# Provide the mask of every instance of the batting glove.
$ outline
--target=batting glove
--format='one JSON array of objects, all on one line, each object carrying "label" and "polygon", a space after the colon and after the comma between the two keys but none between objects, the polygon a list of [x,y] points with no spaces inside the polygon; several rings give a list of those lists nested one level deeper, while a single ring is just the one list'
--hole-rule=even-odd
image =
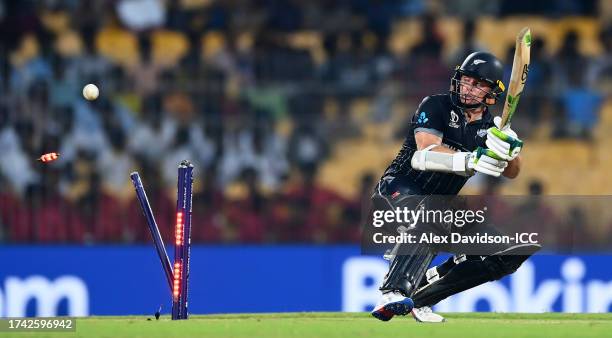
[{"label": "batting glove", "polygon": [[520,140],[515,132],[507,125],[502,128],[500,127],[501,123],[501,117],[497,116],[494,120],[495,127],[492,127],[487,130],[487,135],[486,146],[501,159],[506,161],[510,161],[516,158],[520,152],[523,146],[523,141]]},{"label": "batting glove", "polygon": [[507,166],[508,162],[500,158],[496,153],[489,149],[479,147],[467,157],[467,168],[472,171],[476,171],[488,175],[495,177],[499,177],[503,172]]}]

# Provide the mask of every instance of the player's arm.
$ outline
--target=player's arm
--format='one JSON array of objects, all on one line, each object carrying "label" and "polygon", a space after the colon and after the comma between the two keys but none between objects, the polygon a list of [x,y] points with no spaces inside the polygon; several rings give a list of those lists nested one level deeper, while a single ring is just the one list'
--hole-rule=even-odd
[{"label": "player's arm", "polygon": [[519,175],[521,167],[521,156],[519,155],[514,159],[508,162],[508,166],[507,166],[502,174],[505,177],[512,179],[516,178]]},{"label": "player's arm", "polygon": [[489,150],[479,147],[473,152],[457,152],[441,144],[441,137],[423,132],[419,132],[415,134],[418,150],[414,154],[411,160],[411,164],[414,169],[425,171],[431,171],[451,173],[462,176],[471,176],[476,171],[495,177],[499,177],[507,166],[507,162],[498,158],[496,155]]},{"label": "player's arm", "polygon": [[446,123],[443,118],[443,111],[445,110],[440,108],[438,103],[431,97],[426,97],[420,104],[413,117],[412,122],[415,126],[414,132],[415,142],[417,146],[417,150],[421,151],[427,148],[430,151],[451,154],[455,153],[455,151],[443,145],[442,146],[443,132]]},{"label": "player's arm", "polygon": [[432,151],[451,154],[455,154],[453,153],[457,152],[443,145],[442,144],[442,137],[434,134],[423,131],[415,131],[415,139],[417,147],[417,150],[422,150],[433,145],[435,145],[428,150]]},{"label": "player's arm", "polygon": [[463,176],[471,176],[476,171],[489,175],[497,177],[501,175],[507,165],[506,161],[501,160],[488,150],[480,147],[475,152],[458,152],[442,145],[442,139],[440,136],[423,131],[415,132],[415,139],[418,149],[412,157],[411,164],[413,168],[419,170],[445,172],[452,173]]}]

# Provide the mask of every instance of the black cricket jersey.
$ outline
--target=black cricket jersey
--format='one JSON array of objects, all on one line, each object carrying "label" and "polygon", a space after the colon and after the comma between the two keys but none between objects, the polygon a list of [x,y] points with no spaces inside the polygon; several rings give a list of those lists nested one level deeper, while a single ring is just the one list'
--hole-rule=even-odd
[{"label": "black cricket jersey", "polygon": [[386,170],[382,179],[387,181],[394,180],[410,191],[420,194],[453,195],[457,194],[468,180],[468,178],[456,174],[416,170],[412,168],[411,163],[412,156],[417,149],[415,138],[415,133],[421,131],[433,134],[442,137],[442,144],[454,150],[468,152],[474,151],[478,146],[485,147],[487,129],[494,126],[493,117],[486,107],[481,119],[468,123],[461,109],[452,103],[450,94],[440,94],[426,97],[420,104],[413,117],[405,140],[399,153]]}]

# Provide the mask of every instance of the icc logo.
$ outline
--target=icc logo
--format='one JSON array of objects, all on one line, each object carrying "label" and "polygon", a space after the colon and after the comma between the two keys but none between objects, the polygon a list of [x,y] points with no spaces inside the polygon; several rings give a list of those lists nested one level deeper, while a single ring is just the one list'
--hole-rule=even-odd
[{"label": "icc logo", "polygon": [[458,122],[459,120],[459,116],[453,111],[455,110],[451,110],[450,115],[450,121],[448,125],[453,128],[458,128],[459,126]]}]

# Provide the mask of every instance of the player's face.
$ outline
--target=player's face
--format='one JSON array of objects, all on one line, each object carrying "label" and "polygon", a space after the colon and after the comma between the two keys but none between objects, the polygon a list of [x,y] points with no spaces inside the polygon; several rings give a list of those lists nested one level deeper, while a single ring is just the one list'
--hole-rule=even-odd
[{"label": "player's face", "polygon": [[466,75],[462,75],[460,82],[460,98],[462,103],[470,105],[480,103],[484,101],[486,95],[490,93],[492,89],[488,83]]}]

